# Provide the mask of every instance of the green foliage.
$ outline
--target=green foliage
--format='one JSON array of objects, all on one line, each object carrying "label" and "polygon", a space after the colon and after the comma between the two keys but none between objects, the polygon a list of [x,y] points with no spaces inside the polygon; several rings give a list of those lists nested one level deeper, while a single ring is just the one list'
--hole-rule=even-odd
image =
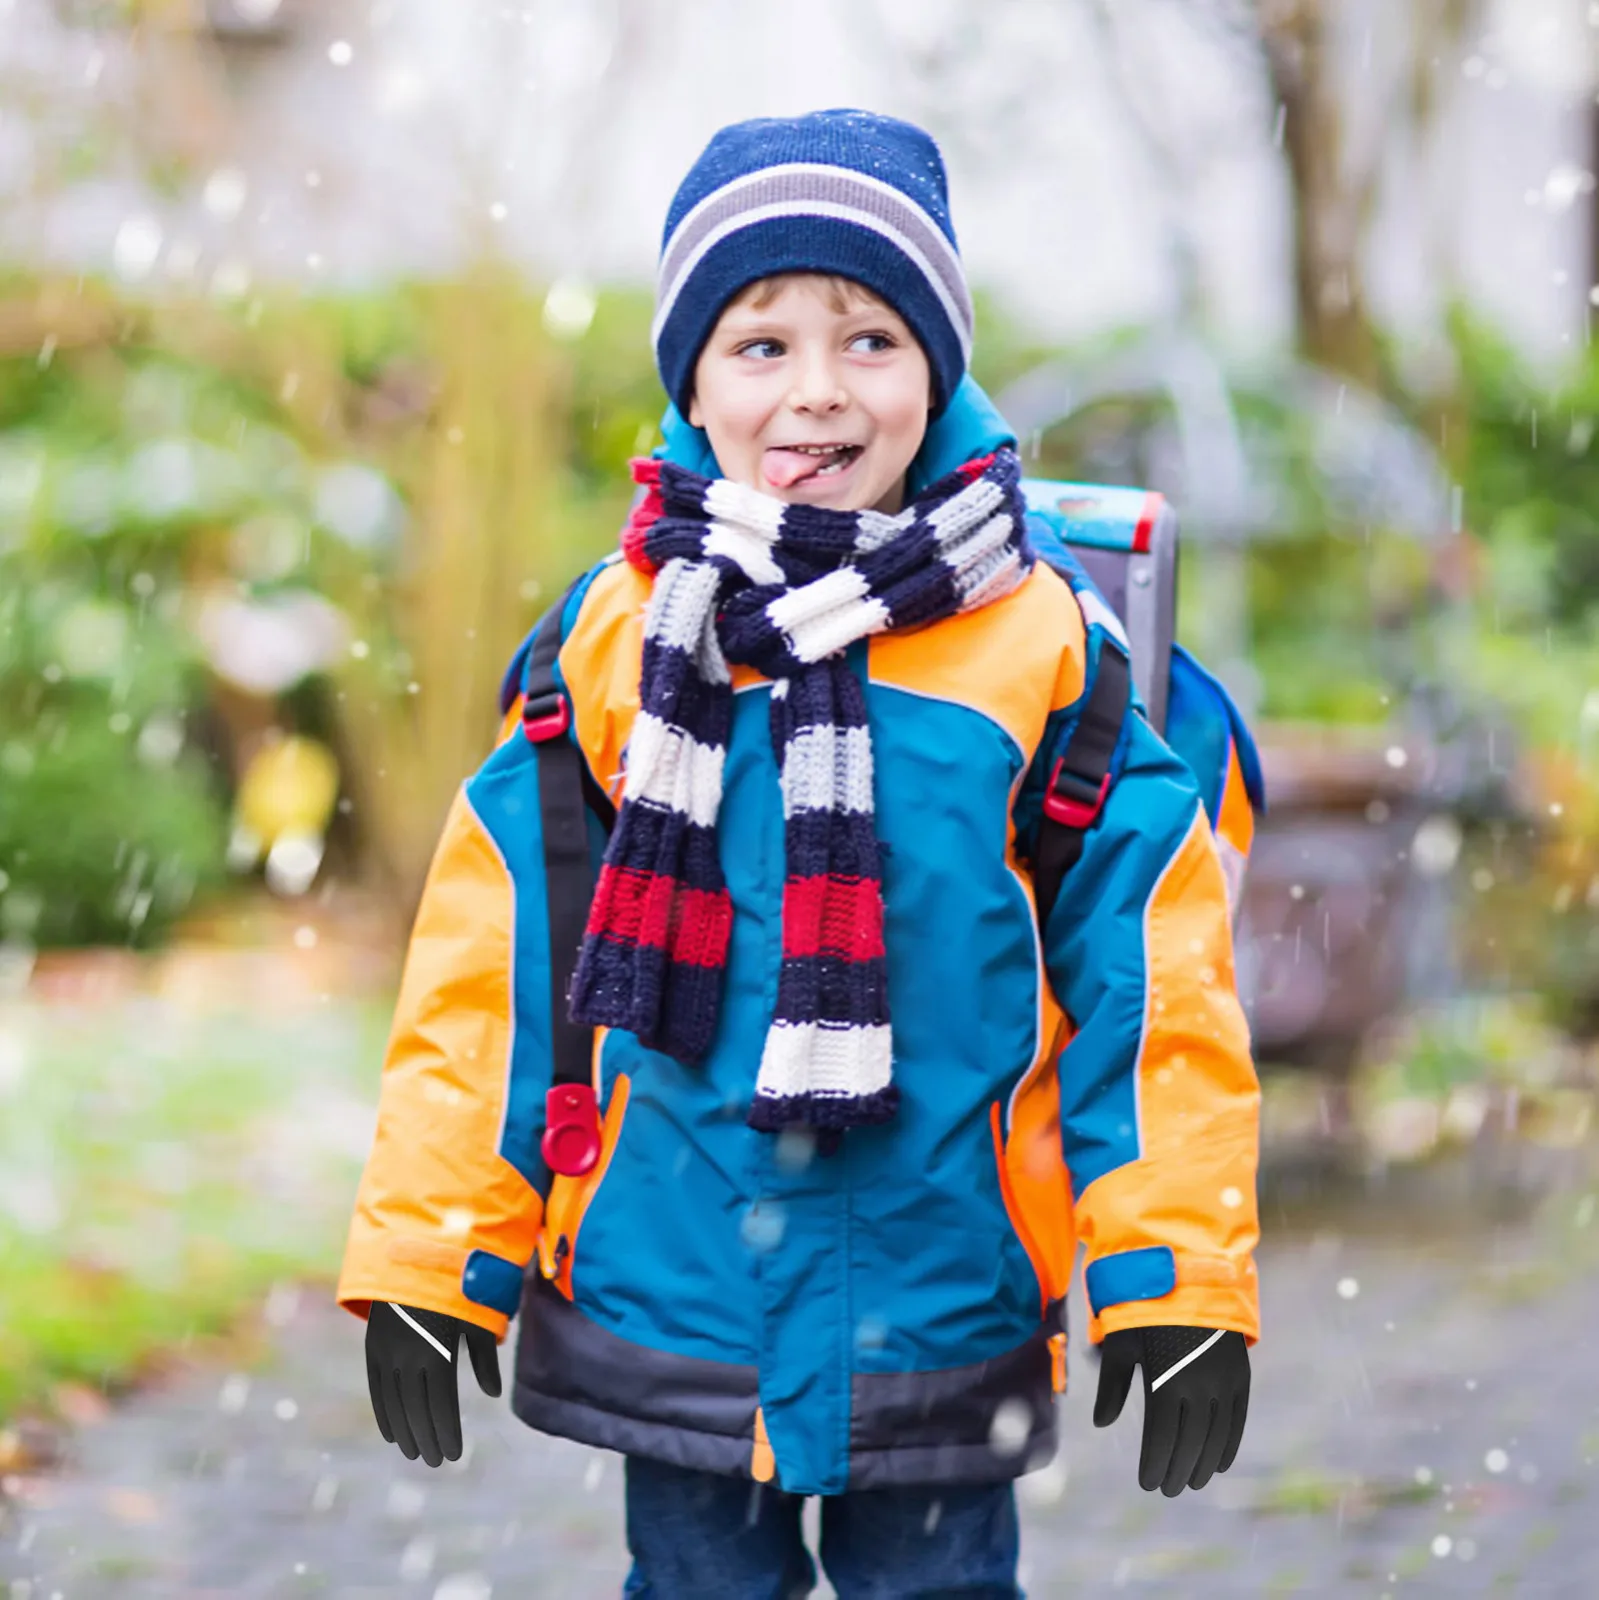
[{"label": "green foliage", "polygon": [[15,736],[0,746],[0,935],[42,946],[155,942],[189,906],[198,890],[214,887],[220,879],[223,844],[221,813],[209,774],[196,758],[171,755],[182,726],[155,715],[144,723],[142,740],[128,723],[111,724],[102,713],[40,717],[27,737]]},{"label": "green foliage", "polygon": [[582,336],[564,347],[562,354],[569,373],[568,410],[571,421],[570,466],[580,492],[596,498],[614,494],[618,481],[626,481],[628,460],[651,451],[660,441],[658,425],[666,403],[653,362],[650,341],[652,298],[643,290],[611,289],[598,294],[593,320]]},{"label": "green foliage", "polygon": [[1542,1004],[1527,996],[1476,996],[1435,1005],[1397,1023],[1391,1035],[1376,1043],[1368,1067],[1385,1095],[1415,1095],[1441,1098],[1460,1085],[1487,1082],[1525,1090],[1543,1086],[1558,1072],[1562,1061],[1560,1037],[1549,1026]]},{"label": "green foliage", "polygon": [[1594,492],[1599,480],[1593,447],[1599,418],[1599,361],[1591,355],[1552,390],[1536,380],[1489,331],[1461,317],[1454,324],[1465,392],[1470,396],[1469,428],[1460,462],[1470,523],[1489,546],[1491,573],[1502,622],[1509,627],[1548,624],[1573,634],[1591,634],[1599,620],[1599,509]]},{"label": "green foliage", "polygon": [[223,384],[172,362],[101,350],[81,363],[0,362],[0,473],[0,936],[48,946],[92,942],[146,944],[158,940],[200,891],[219,882],[223,850],[223,797],[187,732],[204,703],[204,675],[181,611],[185,567],[199,530],[248,506],[248,483],[240,459],[215,442],[235,413]]},{"label": "green foliage", "polygon": [[380,1056],[388,1006],[344,1004],[303,1013],[186,1013],[144,1000],[75,1017],[11,1004],[0,1030],[0,1417],[22,1405],[47,1403],[53,1385],[65,1380],[115,1387],[161,1349],[215,1330],[277,1280],[334,1272],[351,1194],[370,1135],[371,1075]]},{"label": "green foliage", "polygon": [[1251,550],[1247,564],[1252,663],[1264,691],[1261,710],[1268,717],[1345,724],[1381,724],[1392,716],[1394,703],[1411,687],[1421,668],[1420,640],[1407,630],[1384,629],[1379,620],[1387,610],[1414,617],[1420,608],[1416,585],[1404,578],[1418,552],[1412,543],[1388,533],[1369,540],[1348,538],[1324,529],[1294,540],[1275,541]]},{"label": "green foliage", "polygon": [[1553,388],[1526,370],[1490,331],[1459,314],[1453,330],[1468,409],[1454,452],[1464,495],[1465,517],[1483,557],[1477,580],[1478,633],[1457,666],[1474,681],[1504,696],[1529,734],[1541,745],[1570,752],[1599,782],[1599,726],[1599,577],[1599,465],[1594,434],[1599,421],[1599,359],[1591,352]]}]

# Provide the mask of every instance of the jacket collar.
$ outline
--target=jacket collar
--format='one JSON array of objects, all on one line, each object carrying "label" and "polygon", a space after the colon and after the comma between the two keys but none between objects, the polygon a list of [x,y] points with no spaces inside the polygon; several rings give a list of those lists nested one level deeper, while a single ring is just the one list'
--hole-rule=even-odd
[{"label": "jacket collar", "polygon": [[[1016,446],[1015,436],[983,390],[967,374],[944,412],[930,425],[922,445],[908,472],[907,497],[913,496],[969,460],[987,454],[1005,445]],[[689,424],[672,405],[668,407],[662,421],[663,442],[652,454],[708,478],[722,475],[705,431]]]}]

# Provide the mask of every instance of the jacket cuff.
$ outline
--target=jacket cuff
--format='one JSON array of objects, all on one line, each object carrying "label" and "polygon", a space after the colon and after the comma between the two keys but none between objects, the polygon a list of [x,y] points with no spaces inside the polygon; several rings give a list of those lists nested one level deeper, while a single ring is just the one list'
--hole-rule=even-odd
[{"label": "jacket cuff", "polygon": [[514,1262],[481,1249],[475,1249],[467,1255],[462,1278],[462,1289],[465,1296],[474,1303],[493,1310],[508,1318],[515,1315],[520,1303],[525,1269]]},{"label": "jacket cuff", "polygon": [[1085,1288],[1091,1312],[1096,1315],[1111,1307],[1130,1301],[1160,1298],[1170,1293],[1176,1286],[1175,1255],[1169,1247],[1157,1246],[1112,1253],[1098,1258],[1085,1267]]},{"label": "jacket cuff", "polygon": [[[1103,1290],[1105,1274],[1098,1275],[1102,1292],[1096,1296],[1094,1270],[1101,1263],[1118,1263],[1118,1256],[1103,1257],[1084,1272],[1091,1316],[1087,1331],[1090,1342],[1098,1344],[1108,1333],[1130,1328],[1169,1325],[1240,1331],[1252,1345],[1259,1337],[1258,1280],[1252,1258],[1237,1261],[1227,1258],[1191,1258],[1164,1249],[1122,1252],[1124,1258],[1145,1258],[1110,1267],[1112,1290]],[[1162,1278],[1155,1256],[1166,1256],[1172,1265],[1172,1279]],[[1144,1288],[1146,1293],[1114,1296],[1114,1288]],[[1171,1285],[1158,1293],[1164,1283]]]},{"label": "jacket cuff", "polygon": [[522,1268],[488,1252],[421,1238],[369,1235],[358,1243],[354,1237],[335,1291],[336,1302],[364,1320],[373,1301],[397,1303],[450,1315],[488,1329],[502,1341],[520,1295]]}]

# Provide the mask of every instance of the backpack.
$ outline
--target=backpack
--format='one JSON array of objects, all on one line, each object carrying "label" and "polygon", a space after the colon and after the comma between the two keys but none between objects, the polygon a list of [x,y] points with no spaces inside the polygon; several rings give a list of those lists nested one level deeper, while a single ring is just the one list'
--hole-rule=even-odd
[{"label": "backpack", "polygon": [[[1267,809],[1257,745],[1228,689],[1176,640],[1178,523],[1175,511],[1160,493],[1140,489],[1023,479],[1030,538],[1037,553],[1072,586],[1090,634],[1090,659],[1109,645],[1074,734],[1050,784],[1034,879],[1041,920],[1046,920],[1060,884],[1053,867],[1057,854],[1069,867],[1081,852],[1083,834],[1103,802],[1113,768],[1111,755],[1102,753],[1105,734],[1089,723],[1113,725],[1117,733],[1131,703],[1193,771],[1221,855],[1231,911],[1236,919],[1256,821]],[[1129,668],[1136,697],[1125,693],[1116,678]],[[1111,666],[1111,682],[1103,682],[1106,664]],[[1093,807],[1085,819],[1079,806]]]},{"label": "backpack", "polygon": [[[1129,711],[1144,716],[1194,773],[1221,855],[1235,917],[1256,820],[1266,809],[1257,747],[1226,688],[1175,640],[1178,526],[1175,512],[1160,494],[1137,489],[1024,479],[1028,532],[1035,551],[1070,585],[1085,618],[1089,661],[1097,663],[1086,699],[1047,784],[1034,869],[1035,902],[1045,923],[1113,784],[1122,733]],[[616,809],[590,773],[571,730],[571,704],[555,670],[570,603],[598,568],[581,574],[527,636],[506,671],[499,694],[502,717],[523,696],[522,730],[540,749],[539,788],[550,937],[554,1058],[542,1152],[550,1171],[581,1176],[599,1157],[598,1119],[592,1076],[592,1029],[568,1021],[565,1002],[584,934],[594,883],[587,816],[592,813],[608,832]]]}]

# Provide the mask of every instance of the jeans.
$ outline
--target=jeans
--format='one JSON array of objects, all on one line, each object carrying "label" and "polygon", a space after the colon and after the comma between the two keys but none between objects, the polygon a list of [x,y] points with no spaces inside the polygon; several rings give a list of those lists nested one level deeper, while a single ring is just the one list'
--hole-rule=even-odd
[{"label": "jeans", "polygon": [[[626,1530],[633,1566],[622,1593],[637,1600],[802,1600],[815,1586],[816,1567],[802,1540],[802,1498],[745,1480],[629,1457],[626,1463]],[[1024,1600],[1017,1582],[1019,1535],[1014,1489],[1010,1484],[855,1491],[822,1499],[820,1558],[840,1600]]]}]

